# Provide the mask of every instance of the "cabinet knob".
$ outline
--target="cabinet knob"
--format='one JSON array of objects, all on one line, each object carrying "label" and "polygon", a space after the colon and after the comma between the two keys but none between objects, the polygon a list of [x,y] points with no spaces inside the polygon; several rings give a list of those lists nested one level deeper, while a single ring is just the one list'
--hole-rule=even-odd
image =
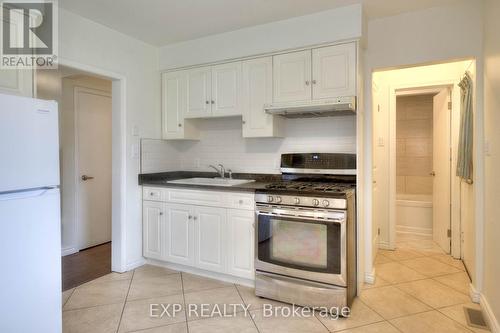
[{"label": "cabinet knob", "polygon": [[194,215],[193,220],[197,220],[197,216],[195,216]]},{"label": "cabinet knob", "polygon": [[190,215],[189,214],[188,219],[192,219],[194,217]]},{"label": "cabinet knob", "polygon": [[206,103],[207,105],[211,103],[207,100]]},{"label": "cabinet knob", "polygon": [[180,123],[179,122],[178,127],[182,127],[182,124]]},{"label": "cabinet knob", "polygon": [[247,123],[246,122],[245,120],[242,120],[242,123],[243,125]]},{"label": "cabinet knob", "polygon": [[215,101],[213,100],[212,99],[211,104],[215,104]]},{"label": "cabinet knob", "polygon": [[308,87],[310,83],[310,81],[305,81],[305,83]]},{"label": "cabinet knob", "polygon": [[245,202],[243,200],[239,200],[239,204],[241,205]]},{"label": "cabinet knob", "polygon": [[163,212],[160,212],[159,215],[162,216],[163,214]]},{"label": "cabinet knob", "polygon": [[312,80],[312,84],[316,84],[318,82],[316,80]]}]

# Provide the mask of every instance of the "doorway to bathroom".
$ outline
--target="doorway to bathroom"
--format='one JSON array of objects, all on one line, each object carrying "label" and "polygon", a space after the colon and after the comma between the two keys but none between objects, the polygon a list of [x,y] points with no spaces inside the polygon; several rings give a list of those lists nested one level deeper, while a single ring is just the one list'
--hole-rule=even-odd
[{"label": "doorway to bathroom", "polygon": [[432,241],[446,253],[450,253],[451,247],[451,201],[452,161],[451,150],[452,102],[451,98],[452,86],[445,87],[424,88],[412,90],[398,90],[396,96],[396,243],[419,241]]},{"label": "doorway to bathroom", "polygon": [[372,222],[374,237],[374,258],[378,249],[388,250],[411,249],[419,253],[437,253],[463,260],[467,267],[474,268],[474,184],[465,182],[455,175],[458,151],[458,140],[460,131],[461,93],[459,84],[467,71],[475,78],[475,60],[453,62],[373,72],[372,83],[373,119]]}]

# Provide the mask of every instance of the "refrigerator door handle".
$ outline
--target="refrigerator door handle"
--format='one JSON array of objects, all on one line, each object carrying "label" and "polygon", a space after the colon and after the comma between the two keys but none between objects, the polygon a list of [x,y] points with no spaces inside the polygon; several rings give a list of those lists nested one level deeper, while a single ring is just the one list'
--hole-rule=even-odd
[{"label": "refrigerator door handle", "polygon": [[0,193],[0,201],[13,200],[23,199],[37,197],[47,194],[51,192],[58,191],[58,187],[42,187],[40,188],[30,189],[12,192],[10,192]]}]

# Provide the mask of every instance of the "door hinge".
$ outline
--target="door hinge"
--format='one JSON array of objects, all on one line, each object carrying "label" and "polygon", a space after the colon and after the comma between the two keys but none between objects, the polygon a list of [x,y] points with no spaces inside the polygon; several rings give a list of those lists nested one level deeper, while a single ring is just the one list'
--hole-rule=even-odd
[{"label": "door hinge", "polygon": [[450,238],[451,238],[451,229],[448,229],[447,232],[447,237]]},{"label": "door hinge", "polygon": [[448,102],[448,110],[452,110],[452,102]]}]

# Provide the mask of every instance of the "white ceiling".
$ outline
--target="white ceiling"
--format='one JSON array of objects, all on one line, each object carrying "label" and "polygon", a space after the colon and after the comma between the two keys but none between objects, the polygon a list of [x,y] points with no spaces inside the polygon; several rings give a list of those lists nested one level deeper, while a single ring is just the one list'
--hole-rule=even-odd
[{"label": "white ceiling", "polygon": [[449,4],[459,0],[142,0],[59,0],[60,6],[72,12],[153,45],[162,46],[171,43],[198,38],[210,35],[313,13],[357,3],[363,3],[368,18],[374,18],[394,15],[408,11]]}]

